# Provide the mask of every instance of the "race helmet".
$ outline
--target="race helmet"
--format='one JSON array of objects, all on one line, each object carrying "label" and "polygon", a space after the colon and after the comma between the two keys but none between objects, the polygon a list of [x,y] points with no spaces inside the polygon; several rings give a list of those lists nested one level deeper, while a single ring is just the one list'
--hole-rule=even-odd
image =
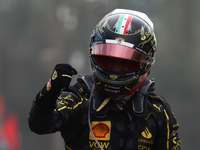
[{"label": "race helmet", "polygon": [[157,45],[153,24],[146,14],[136,11],[125,9],[115,9],[104,17],[95,27],[91,35],[89,50],[91,67],[92,77],[95,83],[96,88],[100,90],[109,95],[122,95],[130,93],[136,90],[143,84],[146,79],[151,67],[154,63],[155,59],[155,54]]}]

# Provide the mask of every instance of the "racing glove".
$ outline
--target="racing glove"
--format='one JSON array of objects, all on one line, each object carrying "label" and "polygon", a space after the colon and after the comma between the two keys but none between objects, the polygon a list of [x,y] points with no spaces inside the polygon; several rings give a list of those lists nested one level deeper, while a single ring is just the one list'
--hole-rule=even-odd
[{"label": "racing glove", "polygon": [[49,80],[42,89],[36,96],[34,103],[36,103],[37,107],[42,109],[44,110],[48,110],[52,111],[54,109],[56,102],[57,99],[60,93],[63,88],[68,88],[70,84],[72,77],[72,75],[76,75],[77,73],[77,71],[72,67],[68,64],[57,64],[55,67],[50,79]]},{"label": "racing glove", "polygon": [[77,72],[71,65],[67,64],[57,64],[54,69],[53,73],[52,73],[51,77],[46,85],[46,91],[48,95],[50,95],[54,96],[58,95],[63,88],[68,88],[70,84],[72,77],[72,75],[76,75],[77,73]]}]

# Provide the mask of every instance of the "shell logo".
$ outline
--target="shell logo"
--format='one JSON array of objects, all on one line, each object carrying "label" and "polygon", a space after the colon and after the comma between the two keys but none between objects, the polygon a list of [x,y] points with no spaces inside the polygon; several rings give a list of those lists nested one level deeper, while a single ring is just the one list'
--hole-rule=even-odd
[{"label": "shell logo", "polygon": [[[92,129],[94,134],[98,141],[99,140],[110,140],[110,136],[111,122],[109,121],[94,121],[91,123]],[[95,140],[94,139],[92,135],[90,131],[89,135],[89,139],[91,140]]]},{"label": "shell logo", "polygon": [[95,137],[100,138],[105,138],[106,136],[109,132],[109,128],[106,124],[102,123],[98,123],[100,124],[95,125],[92,129],[94,133]]}]

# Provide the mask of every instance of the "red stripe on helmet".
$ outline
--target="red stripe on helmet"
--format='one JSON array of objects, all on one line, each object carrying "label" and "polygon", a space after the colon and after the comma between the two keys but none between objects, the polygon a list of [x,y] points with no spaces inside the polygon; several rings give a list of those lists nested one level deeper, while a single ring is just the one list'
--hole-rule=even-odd
[{"label": "red stripe on helmet", "polygon": [[131,23],[133,16],[131,15],[130,14],[127,20],[126,25],[124,31],[123,35],[124,33],[125,35],[128,34],[128,28],[130,23]]}]

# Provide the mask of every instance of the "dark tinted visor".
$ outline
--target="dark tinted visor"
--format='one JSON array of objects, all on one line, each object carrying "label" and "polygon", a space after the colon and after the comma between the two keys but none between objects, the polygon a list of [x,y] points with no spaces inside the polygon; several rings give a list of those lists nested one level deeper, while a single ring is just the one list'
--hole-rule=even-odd
[{"label": "dark tinted visor", "polygon": [[147,63],[147,56],[141,52],[132,48],[125,46],[117,44],[113,44],[105,43],[107,44],[102,43],[104,44],[93,45],[92,48],[91,54],[94,55],[108,56],[113,57],[124,59],[135,61],[142,63]]}]

